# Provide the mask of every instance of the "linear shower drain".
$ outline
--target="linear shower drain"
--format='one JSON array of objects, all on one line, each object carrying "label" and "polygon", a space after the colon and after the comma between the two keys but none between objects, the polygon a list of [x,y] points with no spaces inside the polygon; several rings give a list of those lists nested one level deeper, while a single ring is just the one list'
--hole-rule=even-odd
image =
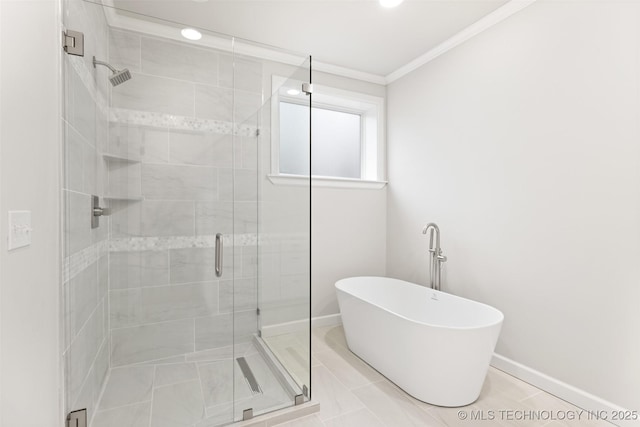
[{"label": "linear shower drain", "polygon": [[262,394],[262,390],[255,377],[249,365],[244,357],[237,357],[236,360],[253,394]]}]

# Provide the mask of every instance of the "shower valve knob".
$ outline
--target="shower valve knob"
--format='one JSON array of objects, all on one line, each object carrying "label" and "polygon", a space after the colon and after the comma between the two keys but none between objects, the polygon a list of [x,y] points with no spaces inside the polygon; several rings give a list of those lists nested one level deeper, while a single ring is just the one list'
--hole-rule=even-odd
[{"label": "shower valve knob", "polygon": [[93,215],[96,216],[107,216],[111,214],[111,210],[110,208],[106,208],[96,207],[94,208],[93,209]]},{"label": "shower valve knob", "polygon": [[99,227],[99,220],[101,216],[105,216],[110,215],[111,211],[109,208],[105,208],[101,207],[99,201],[99,197],[95,195],[92,195],[91,200],[91,208],[90,212],[91,216],[91,228],[93,229]]}]

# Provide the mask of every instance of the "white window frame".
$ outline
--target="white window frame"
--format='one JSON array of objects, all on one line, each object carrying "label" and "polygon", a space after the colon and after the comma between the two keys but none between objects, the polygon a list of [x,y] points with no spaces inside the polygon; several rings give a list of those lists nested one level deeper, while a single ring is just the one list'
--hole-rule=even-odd
[{"label": "white window frame", "polygon": [[[312,107],[320,108],[361,115],[361,178],[350,178],[332,177],[312,175],[312,186],[380,189],[386,185],[385,109],[384,98],[352,91],[348,91],[314,83]],[[280,93],[280,88],[286,84],[291,85],[291,80],[273,74],[272,81],[271,114],[271,173],[268,177],[272,183],[283,185],[308,185],[308,177],[298,175],[282,174],[279,169],[280,151],[280,102],[287,102],[301,104],[300,100]],[[296,82],[297,87],[301,87],[302,82]]]}]

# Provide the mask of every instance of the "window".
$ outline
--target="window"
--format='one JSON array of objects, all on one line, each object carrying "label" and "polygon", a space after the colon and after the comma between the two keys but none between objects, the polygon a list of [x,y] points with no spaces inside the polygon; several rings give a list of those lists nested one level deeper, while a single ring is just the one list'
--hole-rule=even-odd
[{"label": "window", "polygon": [[[380,188],[384,185],[384,142],[383,98],[353,92],[345,91],[314,84],[313,103],[311,111],[312,127],[311,166],[314,185],[345,186]],[[276,183],[289,184],[304,183],[300,180],[309,175],[309,115],[308,100],[304,94],[293,95],[292,90],[300,87],[301,82],[293,82],[274,76],[273,83],[278,89],[272,97],[272,169],[271,180]]]},{"label": "window", "polygon": [[[361,114],[344,112],[321,108],[312,107],[312,175],[319,176],[360,179],[362,175],[361,142]],[[299,143],[306,140],[299,137],[301,132],[308,132],[308,107],[284,101],[280,101],[280,172],[285,174],[300,175],[308,175],[308,148],[306,144]]]}]

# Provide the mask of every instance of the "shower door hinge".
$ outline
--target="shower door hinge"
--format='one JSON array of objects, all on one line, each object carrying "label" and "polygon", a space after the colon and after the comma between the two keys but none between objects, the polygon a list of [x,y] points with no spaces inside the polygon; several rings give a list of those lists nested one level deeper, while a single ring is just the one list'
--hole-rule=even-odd
[{"label": "shower door hinge", "polygon": [[260,136],[260,129],[256,129],[256,136]]},{"label": "shower door hinge", "polygon": [[259,316],[261,314],[260,309],[261,308],[257,308],[256,311],[257,315]]},{"label": "shower door hinge", "polygon": [[87,420],[87,412],[86,408],[81,410],[73,411],[68,414],[66,421],[66,427],[88,427]]},{"label": "shower door hinge", "polygon": [[303,83],[302,86],[302,92],[303,92],[307,95],[309,95],[313,93],[313,84],[309,83]]},{"label": "shower door hinge", "polygon": [[80,56],[84,56],[84,34],[81,32],[70,30],[66,30],[68,31],[63,32],[63,48],[66,53],[72,55]]}]

